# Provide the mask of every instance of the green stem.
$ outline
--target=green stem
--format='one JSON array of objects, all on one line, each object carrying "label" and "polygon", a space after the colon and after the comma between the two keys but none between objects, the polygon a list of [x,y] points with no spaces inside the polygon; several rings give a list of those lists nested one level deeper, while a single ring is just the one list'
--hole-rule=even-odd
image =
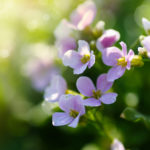
[{"label": "green stem", "polygon": [[138,47],[140,44],[140,42],[139,37],[130,47],[130,49],[134,49]]}]

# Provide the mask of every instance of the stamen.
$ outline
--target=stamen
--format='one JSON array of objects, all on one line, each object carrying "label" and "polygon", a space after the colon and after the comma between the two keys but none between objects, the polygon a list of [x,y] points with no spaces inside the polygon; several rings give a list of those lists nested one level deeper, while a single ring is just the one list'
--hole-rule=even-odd
[{"label": "stamen", "polygon": [[126,67],[127,65],[127,60],[126,62],[125,57],[122,57],[117,60],[117,65],[119,65],[123,67]]},{"label": "stamen", "polygon": [[80,113],[75,110],[70,109],[70,116],[74,118],[76,118],[78,115]]},{"label": "stamen", "polygon": [[83,64],[87,63],[90,59],[90,55],[89,54],[85,54],[81,59],[81,61]]},{"label": "stamen", "polygon": [[94,91],[96,90],[91,91],[93,92],[93,96],[94,98],[99,99],[101,96],[101,91],[100,90]]}]

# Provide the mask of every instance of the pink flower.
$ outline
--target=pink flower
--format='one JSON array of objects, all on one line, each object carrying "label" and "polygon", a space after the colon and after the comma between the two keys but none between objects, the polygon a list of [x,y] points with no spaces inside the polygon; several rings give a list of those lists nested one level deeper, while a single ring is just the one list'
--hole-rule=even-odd
[{"label": "pink flower", "polygon": [[85,96],[88,97],[88,98],[83,101],[84,103],[84,105],[89,106],[100,106],[101,104],[101,102],[105,104],[111,104],[115,102],[116,100],[117,94],[115,93],[105,93],[112,87],[113,83],[114,82],[108,82],[107,79],[107,74],[103,74],[98,77],[97,82],[96,89],[91,79],[87,77],[83,76],[78,79],[76,85],[79,92]]},{"label": "pink flower", "polygon": [[62,126],[67,125],[71,127],[75,128],[78,124],[80,117],[81,116],[85,114],[85,108],[83,104],[83,100],[82,100],[81,96],[77,95],[77,96],[72,95],[68,94],[70,95],[65,95],[61,96],[60,101],[59,99],[59,104],[60,108],[65,112],[57,112],[52,115],[52,122],[54,126]]},{"label": "pink flower", "polygon": [[66,66],[68,66],[74,69],[74,74],[80,74],[84,72],[87,67],[90,68],[94,65],[95,61],[95,55],[94,55],[92,50],[90,53],[90,48],[88,43],[87,42],[83,40],[79,40],[78,42],[79,48],[78,47],[78,52],[74,50],[70,50],[65,53],[63,59],[63,64]]},{"label": "pink flower", "polygon": [[[141,42],[144,47],[144,48],[146,51],[148,57],[150,58],[150,36],[146,36],[148,37],[145,37],[143,41]],[[139,50],[140,50],[140,49],[139,48]]]},{"label": "pink flower", "polygon": [[131,61],[133,58],[134,54],[133,50],[130,50],[128,54],[127,53],[127,47],[125,43],[124,42],[120,42],[120,44],[122,47],[122,51],[116,47],[111,47],[106,49],[103,54],[102,57],[104,64],[109,65],[107,66],[112,66],[112,67],[108,72],[107,76],[107,80],[112,82],[117,79],[121,77],[125,72],[126,69],[130,70],[131,66]]},{"label": "pink flower", "polygon": [[108,29],[110,30],[105,30],[102,36],[99,38],[98,39],[96,43],[97,49],[102,52],[105,51],[106,48],[111,47],[114,43],[120,39],[120,35],[119,32],[112,29]]},{"label": "pink flower", "polygon": [[70,26],[74,29],[81,30],[85,29],[85,27],[89,26],[93,21],[96,15],[96,7],[94,3],[91,1],[89,0],[79,6],[77,8],[71,15],[71,19]]}]

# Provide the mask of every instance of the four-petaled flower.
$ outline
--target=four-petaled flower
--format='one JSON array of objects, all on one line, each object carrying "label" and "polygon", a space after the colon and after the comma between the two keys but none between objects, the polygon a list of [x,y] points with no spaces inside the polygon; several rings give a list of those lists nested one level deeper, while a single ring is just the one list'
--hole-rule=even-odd
[{"label": "four-petaled flower", "polygon": [[44,97],[45,101],[51,102],[55,102],[60,100],[59,99],[64,93],[65,95],[65,93],[67,89],[67,84],[65,80],[62,76],[58,75],[56,76],[55,76],[52,78],[50,86],[48,86],[45,90]]},{"label": "four-petaled flower", "polygon": [[76,10],[72,13],[70,18],[71,22],[69,22],[71,28],[72,27],[74,29],[78,30],[82,30],[86,28],[85,27],[89,26],[93,21],[96,15],[96,7],[94,3],[91,1],[89,0],[87,1],[79,6],[78,6]]},{"label": "four-petaled flower", "polygon": [[104,64],[109,65],[107,66],[112,66],[112,68],[108,71],[107,75],[107,79],[108,81],[112,81],[112,82],[117,79],[121,77],[125,72],[126,69],[130,70],[131,66],[131,62],[134,56],[134,54],[133,50],[129,50],[128,54],[127,51],[127,47],[125,43],[124,42],[120,42],[120,44],[122,47],[122,51],[116,47],[111,47],[106,49],[103,53],[102,57]]},{"label": "four-petaled flower", "polygon": [[115,102],[116,100],[117,94],[115,93],[106,93],[106,91],[108,91],[112,86],[113,82],[108,82],[107,79],[107,75],[105,74],[103,74],[98,77],[97,82],[96,89],[91,79],[87,77],[83,76],[78,79],[76,85],[79,92],[85,96],[88,97],[88,98],[84,100],[84,105],[89,106],[100,106],[101,104],[101,102],[105,104],[111,104]]},{"label": "four-petaled flower", "polygon": [[90,68],[94,65],[95,61],[95,55],[94,55],[92,50],[90,53],[90,48],[87,42],[82,40],[80,40],[78,41],[79,49],[78,47],[78,52],[74,50],[70,50],[65,53],[63,59],[63,63],[65,66],[69,66],[74,69],[74,74],[80,74],[84,72],[87,67]]},{"label": "four-petaled flower", "polygon": [[70,95],[65,95],[61,96],[60,101],[59,99],[59,104],[60,108],[65,112],[57,112],[53,114],[52,118],[52,122],[54,126],[60,126],[67,125],[71,127],[75,128],[78,124],[80,117],[81,116],[85,114],[85,108],[83,104],[83,98],[82,100],[81,96],[77,95],[76,96],[72,95],[68,94]]}]

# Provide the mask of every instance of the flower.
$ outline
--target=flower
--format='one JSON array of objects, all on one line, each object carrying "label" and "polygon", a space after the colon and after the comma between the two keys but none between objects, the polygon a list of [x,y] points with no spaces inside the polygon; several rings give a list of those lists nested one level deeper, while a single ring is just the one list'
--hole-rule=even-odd
[{"label": "flower", "polygon": [[106,48],[111,47],[114,43],[120,39],[120,35],[119,32],[112,29],[107,29],[109,30],[105,30],[102,36],[99,37],[96,43],[96,46],[99,51],[103,52]]},{"label": "flower", "polygon": [[102,101],[105,104],[111,104],[115,102],[116,100],[117,94],[115,93],[106,93],[106,91],[107,91],[112,87],[113,83],[114,82],[108,82],[107,79],[107,74],[103,74],[98,77],[97,82],[96,89],[93,83],[90,78],[83,76],[78,79],[76,85],[79,92],[85,96],[88,97],[85,101],[84,99],[84,105],[89,106],[100,106]]},{"label": "flower", "polygon": [[65,112],[57,112],[52,115],[52,124],[55,126],[60,126],[67,125],[74,128],[76,127],[79,121],[80,116],[84,115],[85,113],[85,108],[83,104],[83,100],[82,100],[81,96],[77,95],[76,96],[72,95],[68,94],[70,95],[64,95],[60,98],[59,103],[60,108]]},{"label": "flower", "polygon": [[128,55],[127,52],[127,47],[125,43],[124,42],[120,42],[120,44],[122,47],[122,51],[116,47],[112,47],[105,49],[105,51],[103,53],[102,57],[104,64],[109,65],[107,66],[112,66],[112,67],[108,72],[107,76],[107,80],[112,82],[117,79],[121,77],[125,72],[126,69],[130,70],[131,66],[131,62],[134,56],[134,54],[133,50],[129,50]]},{"label": "flower", "polygon": [[65,95],[65,93],[67,89],[67,84],[65,80],[62,76],[58,75],[56,76],[54,76],[51,81],[51,83],[45,90],[44,97],[45,101],[51,102],[55,102],[60,100],[59,99],[64,93]]},{"label": "flower", "polygon": [[145,30],[147,34],[150,34],[150,21],[145,18],[142,18],[142,23]]},{"label": "flower", "polygon": [[71,14],[70,21],[71,19],[70,25],[73,29],[80,30],[86,29],[84,28],[88,26],[93,22],[93,21],[96,15],[96,7],[94,3],[95,2],[93,2],[89,0],[84,3],[78,6],[76,10],[72,12],[74,13]]},{"label": "flower", "polygon": [[140,49],[138,49],[141,54],[143,52],[143,50],[150,59],[150,36],[148,36],[144,38],[145,39],[141,41],[141,43],[144,47],[144,49],[138,48]]},{"label": "flower", "polygon": [[88,43],[87,42],[83,40],[79,40],[78,42],[79,48],[78,47],[78,52],[74,50],[70,50],[65,53],[63,59],[63,64],[66,66],[68,66],[74,69],[74,74],[80,74],[84,72],[88,65],[88,68],[90,68],[94,65],[95,61],[95,55],[94,55],[92,50],[90,53],[90,48]]},{"label": "flower", "polygon": [[58,50],[58,54],[60,58],[62,58],[65,52],[71,49],[76,49],[76,43],[75,39],[71,36],[72,32],[72,30],[65,19],[64,18],[56,28],[54,32],[54,34],[56,38],[55,46],[56,46]]},{"label": "flower", "polygon": [[114,139],[114,140],[111,146],[111,150],[125,150],[124,146],[123,145],[118,139]]}]

